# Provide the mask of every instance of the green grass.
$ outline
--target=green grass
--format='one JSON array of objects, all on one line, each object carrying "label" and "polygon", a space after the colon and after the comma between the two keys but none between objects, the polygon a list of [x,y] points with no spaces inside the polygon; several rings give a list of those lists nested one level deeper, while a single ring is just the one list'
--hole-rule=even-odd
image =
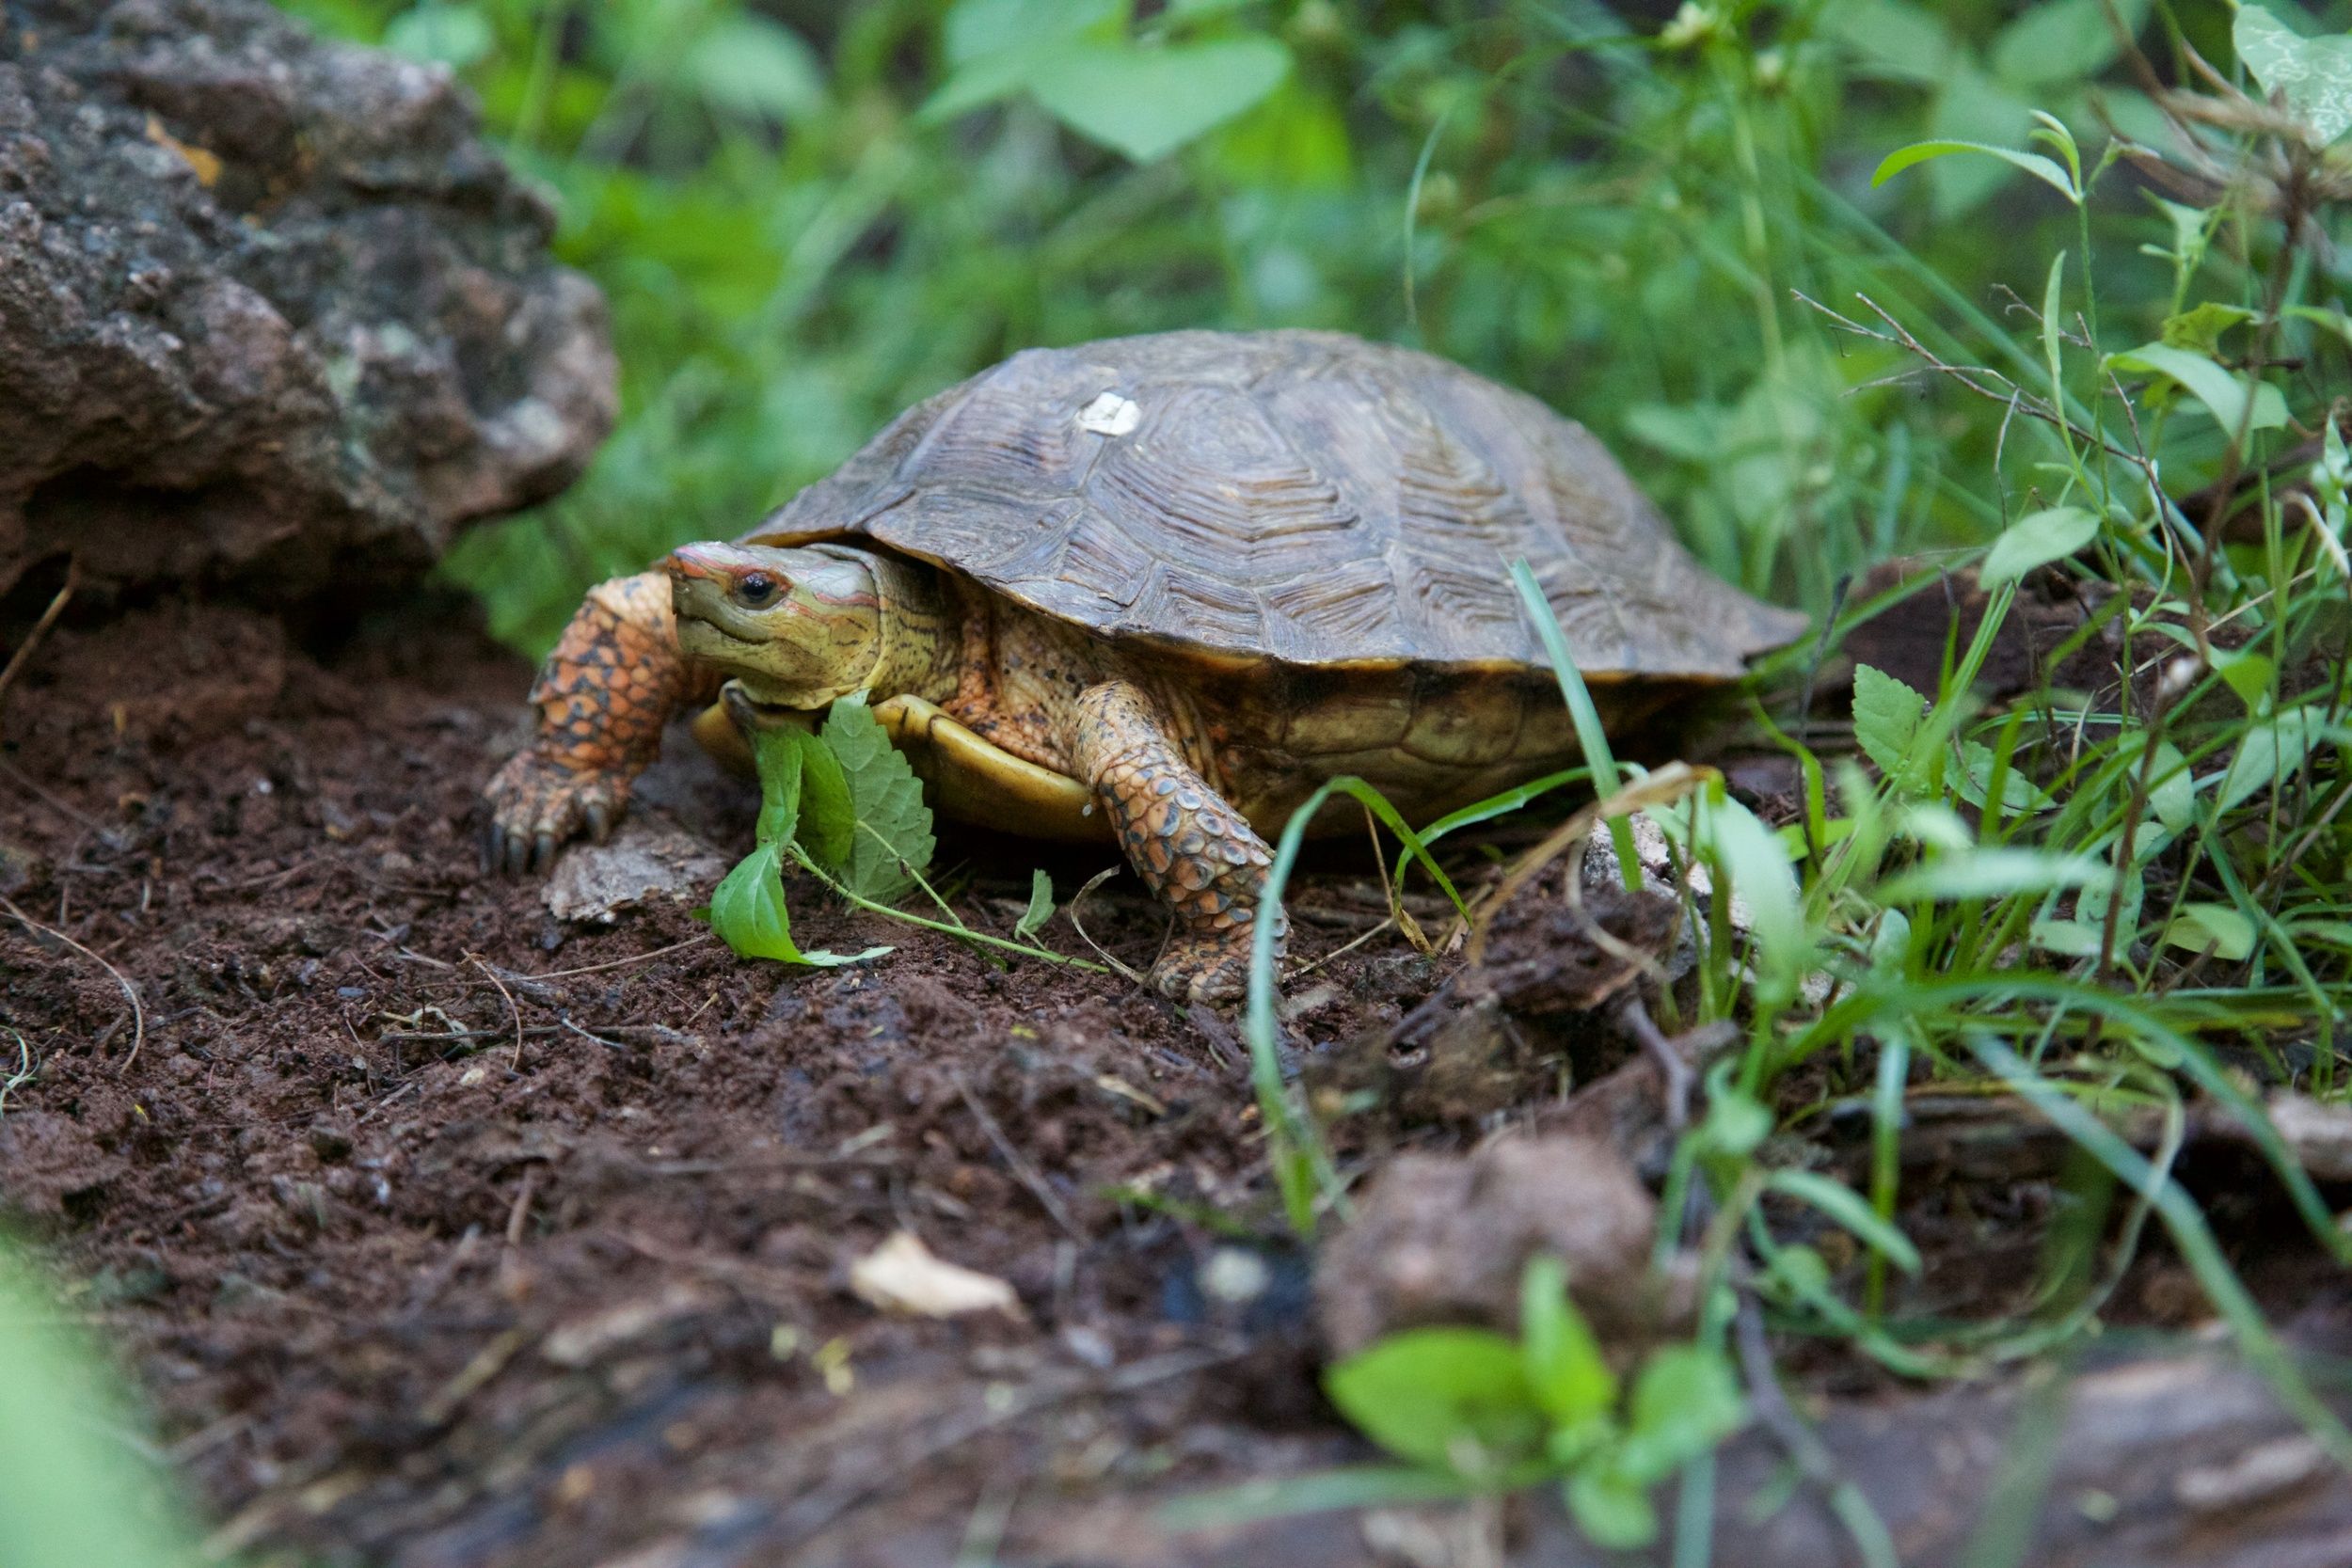
[{"label": "green grass", "polygon": [[[1018,59],[991,53],[992,0],[750,9],[727,0],[402,6],[317,0],[296,8],[342,31],[457,59],[496,135],[561,198],[560,252],[607,289],[625,365],[623,426],[581,485],[537,514],[472,533],[449,564],[518,645],[544,645],[586,584],[695,536],[729,535],[830,467],[900,407],[1023,346],[1177,326],[1326,325],[1433,348],[1583,419],[1620,454],[1718,573],[1851,630],[1896,597],[1858,602],[1857,573],[1908,552],[1933,605],[1940,569],[1981,565],[1991,611],[1927,689],[1863,673],[1851,726],[1788,711],[1819,644],[1779,658],[1756,720],[1799,764],[1797,819],[1768,822],[1704,774],[1624,784],[1677,849],[1753,912],[1688,901],[1702,960],[1680,1027],[1727,1021],[1739,1034],[1673,1164],[1660,1250],[1699,1249],[1713,1285],[1709,1335],[1745,1310],[1915,1379],[1971,1377],[2093,1334],[2134,1248],[2160,1230],[2241,1348],[2340,1461],[2352,1444],[2312,1398],[2171,1166],[2185,1104],[2203,1097],[2264,1127],[2255,1095],[2282,1085],[2338,1100],[2352,943],[2346,533],[2352,467],[2328,412],[2352,386],[2352,328],[2335,267],[2352,181],[2328,124],[2302,138],[2195,73],[2191,55],[2254,92],[2218,3],[1836,0],[1690,6],[1661,29],[1587,0],[1508,3],[1073,7]],[[1908,1088],[2009,1092],[2085,1151],[2067,1203],[2119,1217],[2109,1249],[2054,1236],[2039,1279],[2010,1316],[1959,1324],[1909,1312],[1899,1146]],[[1975,689],[2036,569],[2105,599],[2075,642],[2113,627],[2160,655],[1988,707]],[[1345,1174],[1276,1058],[1271,943],[1262,939],[1248,1026],[1279,1192],[1301,1232],[1346,1211]],[[1801,1130],[1833,1099],[1867,1104],[1875,1126],[1862,1190],[1780,1167],[1771,1132]],[[1292,1499],[1443,1494],[1475,1482],[1427,1455],[1419,1469],[1318,1482]],[[2192,149],[2171,132],[2107,19],[2112,8],[2160,79],[2197,87]],[[2262,1152],[2321,1249],[2346,1243],[2288,1150],[2265,1130]],[[1215,59],[1280,78],[1247,103],[1182,90],[1184,62]],[[2122,1107],[2153,1106],[2174,1131],[2151,1155],[2109,1127]],[[2214,483],[2247,490],[2233,524],[2187,499]],[[1870,1561],[1888,1548],[1856,1497],[1839,1509]],[[2253,60],[2296,48],[2237,11]],[[1824,1220],[1860,1242],[1851,1267],[1812,1243]],[[1685,1471],[1685,1515],[1698,1517],[1712,1485],[1704,1461]],[[1682,1531],[1673,1560],[1708,1561],[1704,1533]],[[2333,109],[2298,87],[2289,105],[2312,121]]]}]

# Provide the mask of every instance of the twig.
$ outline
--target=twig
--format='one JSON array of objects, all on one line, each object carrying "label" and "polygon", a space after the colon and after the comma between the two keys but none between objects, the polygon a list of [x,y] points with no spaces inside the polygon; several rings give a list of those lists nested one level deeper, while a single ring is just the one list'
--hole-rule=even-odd
[{"label": "twig", "polygon": [[528,974],[521,976],[532,981],[544,981],[595,974],[638,964],[709,942],[713,939],[708,933],[692,937],[679,942],[631,957],[590,965],[541,974]]},{"label": "twig", "polygon": [[1674,1041],[1669,1040],[1656,1025],[1636,987],[1627,989],[1616,1008],[1620,1022],[1632,1034],[1645,1054],[1657,1065],[1662,1076],[1661,1092],[1669,1129],[1678,1134],[1687,1127],[1695,1074]]},{"label": "twig", "polygon": [[32,796],[74,823],[106,839],[113,832],[106,825],[56,797],[26,775],[5,758],[0,758],[0,774],[5,774]]},{"label": "twig", "polygon": [[514,1027],[515,1050],[512,1066],[518,1070],[524,1049],[524,1028],[519,1013],[519,1008],[512,992],[493,969],[477,955],[468,953],[467,960],[480,970],[506,1001]]},{"label": "twig", "polygon": [[1005,1135],[1003,1131],[960,1074],[951,1074],[951,1081],[994,1148],[1057,1226],[1076,1242],[1085,1243],[1089,1239],[1076,1225],[1043,1179]]},{"label": "twig", "polygon": [[0,669],[0,710],[4,710],[6,695],[10,686],[28,664],[31,655],[62,613],[78,585],[78,560],[70,559],[64,583],[13,653],[5,667]]},{"label": "twig", "polygon": [[1111,970],[1139,988],[1151,989],[1144,975],[1111,954],[1090,936],[1079,919],[1078,911],[1084,899],[1105,881],[1119,874],[1123,867],[1113,864],[1090,879],[1073,895],[1064,911],[1073,928]]},{"label": "twig", "polygon": [[135,988],[111,962],[65,933],[33,920],[5,896],[0,896],[0,908],[29,930],[54,938],[103,968],[115,980],[130,1003],[135,1022],[135,1037],[131,1052],[118,1071],[118,1076],[128,1072],[138,1057],[144,1039],[144,1013]]}]

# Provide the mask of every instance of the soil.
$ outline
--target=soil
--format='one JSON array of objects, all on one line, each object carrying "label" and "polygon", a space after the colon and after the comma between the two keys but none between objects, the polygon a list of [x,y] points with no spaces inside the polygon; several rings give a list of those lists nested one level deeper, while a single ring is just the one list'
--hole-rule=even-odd
[{"label": "soil", "polygon": [[[72,1310],[119,1346],[173,1455],[220,1526],[215,1545],[313,1563],[723,1568],[731,1564],[1369,1560],[1374,1532],[1278,1525],[1241,1558],[1168,1544],[1129,1501],[1369,1458],[1319,1400],[1307,1259],[1281,1239],[1244,1059],[1229,1022],[1176,1008],[1113,973],[994,961],[961,942],[793,893],[803,944],[896,950],[872,965],[818,971],[737,960],[679,904],[627,911],[607,927],[556,921],[536,885],[478,872],[476,790],[522,734],[528,670],[452,607],[396,606],[329,650],[298,647],[266,616],[166,601],[103,626],[59,625],[8,695],[0,770],[0,1084],[23,1055],[38,1070],[0,1097],[0,1197],[72,1283]],[[1336,850],[1294,888],[1297,959],[1328,961],[1290,981],[1292,1046],[1318,1063],[1380,1053],[1459,960],[1425,958],[1391,932],[1350,948],[1386,911],[1367,870]],[[1559,1098],[1629,1054],[1603,1019],[1574,1016],[1514,1026],[1475,1106],[1344,1121],[1339,1154],[1358,1173],[1415,1150],[1461,1150],[1502,1121],[1655,1122],[1655,1084],[1629,1069],[1610,1103]],[[2045,1215],[2047,1185],[1969,1202],[1937,1192],[1904,1217],[1934,1262],[1923,1287],[1938,1310],[1965,1313],[2026,1277]],[[1010,1283],[1019,1307],[942,1322],[883,1314],[850,1291],[850,1264],[902,1229],[946,1260]],[[640,807],[735,853],[748,846],[753,800],[681,744],[644,785]],[[948,885],[967,918],[1008,931],[1025,903],[1035,851],[964,834],[944,846]],[[1085,901],[1086,934],[1128,966],[1147,967],[1165,927],[1124,878]],[[2157,1259],[2122,1301],[2172,1289],[2179,1317],[2201,1314],[2177,1266]],[[1883,1379],[1817,1355],[1816,1385],[1883,1402]],[[1045,861],[1064,896],[1100,867],[1083,852]],[[2245,1218],[2223,1231],[2247,1248],[2293,1231]],[[2274,1287],[2313,1304],[2328,1291],[2306,1267]],[[1062,952],[1089,955],[1065,912],[1046,931]]]}]

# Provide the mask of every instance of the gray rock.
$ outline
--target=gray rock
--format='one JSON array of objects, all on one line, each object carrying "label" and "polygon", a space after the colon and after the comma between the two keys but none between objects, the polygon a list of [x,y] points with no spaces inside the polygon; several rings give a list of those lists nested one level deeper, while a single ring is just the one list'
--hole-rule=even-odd
[{"label": "gray rock", "polygon": [[601,298],[589,282],[548,260],[552,211],[476,137],[472,104],[444,69],[314,39],[259,0],[11,0],[0,4],[0,594],[34,563],[71,551],[96,585],[175,578],[233,583],[278,602],[421,574],[465,522],[542,499],[578,475],[615,417],[615,371]]},{"label": "gray rock", "polygon": [[564,854],[544,888],[544,903],[557,918],[568,921],[611,924],[620,911],[659,899],[699,904],[705,900],[732,863],[702,840],[657,817],[633,812],[607,845],[577,844]]}]

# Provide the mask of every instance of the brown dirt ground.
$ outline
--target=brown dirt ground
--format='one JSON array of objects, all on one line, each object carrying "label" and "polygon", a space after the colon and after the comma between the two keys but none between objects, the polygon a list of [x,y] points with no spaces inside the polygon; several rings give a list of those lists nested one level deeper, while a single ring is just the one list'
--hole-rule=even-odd
[{"label": "brown dirt ground", "polygon": [[[1314,1392],[1304,1259],[1276,1239],[1247,1076],[1233,1036],[1107,974],[993,963],[961,943],[794,895],[804,943],[898,948],[877,965],[820,972],[735,960],[679,907],[627,912],[609,929],[558,924],[531,885],[476,874],[475,791],[521,732],[527,670],[450,612],[428,638],[414,606],[316,656],[259,614],[166,603],[97,626],[58,626],[8,699],[0,776],[0,895],[82,950],[0,920],[0,1014],[40,1069],[0,1104],[0,1199],[75,1284],[72,1309],[119,1344],[173,1453],[233,1545],[327,1563],[719,1568],[734,1563],[943,1563],[1006,1528],[1083,1541],[1095,1502],[1362,1458]],[[1403,1016],[1445,971],[1385,936],[1291,984],[1297,1043],[1318,1055]],[[1021,1313],[940,1323],[882,1316],[848,1292],[848,1264],[898,1228],[1018,1290]],[[2029,1269],[2042,1218],[2030,1191],[1908,1214],[1939,1262],[1924,1288],[1937,1309],[1960,1311]],[[675,746],[644,798],[689,829],[738,848],[748,840],[749,795]],[[1337,949],[1376,920],[1377,894],[1343,853],[1294,891],[1302,958]],[[967,915],[1009,928],[1027,887],[1028,851],[950,837]],[[1499,1102],[1554,1097],[1564,1069],[1623,1049],[1572,1021],[1538,1036]],[[1130,964],[1149,962],[1162,924],[1129,879],[1089,900],[1089,931]],[[1440,1103],[1422,1126],[1357,1128],[1343,1151],[1359,1167],[1404,1147],[1460,1145],[1467,1123]],[[1264,1291],[1236,1306],[1203,1288],[1204,1264],[1237,1228],[1264,1265]],[[1048,863],[1064,895],[1096,867],[1083,853]],[[1820,1386],[1873,1387],[1850,1367],[1824,1367]],[[1108,1523],[1093,1561],[1131,1560]],[[2159,1321],[2164,1264],[2137,1291]],[[138,988],[139,1021],[102,959]],[[1049,940],[1086,950],[1061,916]]]}]

